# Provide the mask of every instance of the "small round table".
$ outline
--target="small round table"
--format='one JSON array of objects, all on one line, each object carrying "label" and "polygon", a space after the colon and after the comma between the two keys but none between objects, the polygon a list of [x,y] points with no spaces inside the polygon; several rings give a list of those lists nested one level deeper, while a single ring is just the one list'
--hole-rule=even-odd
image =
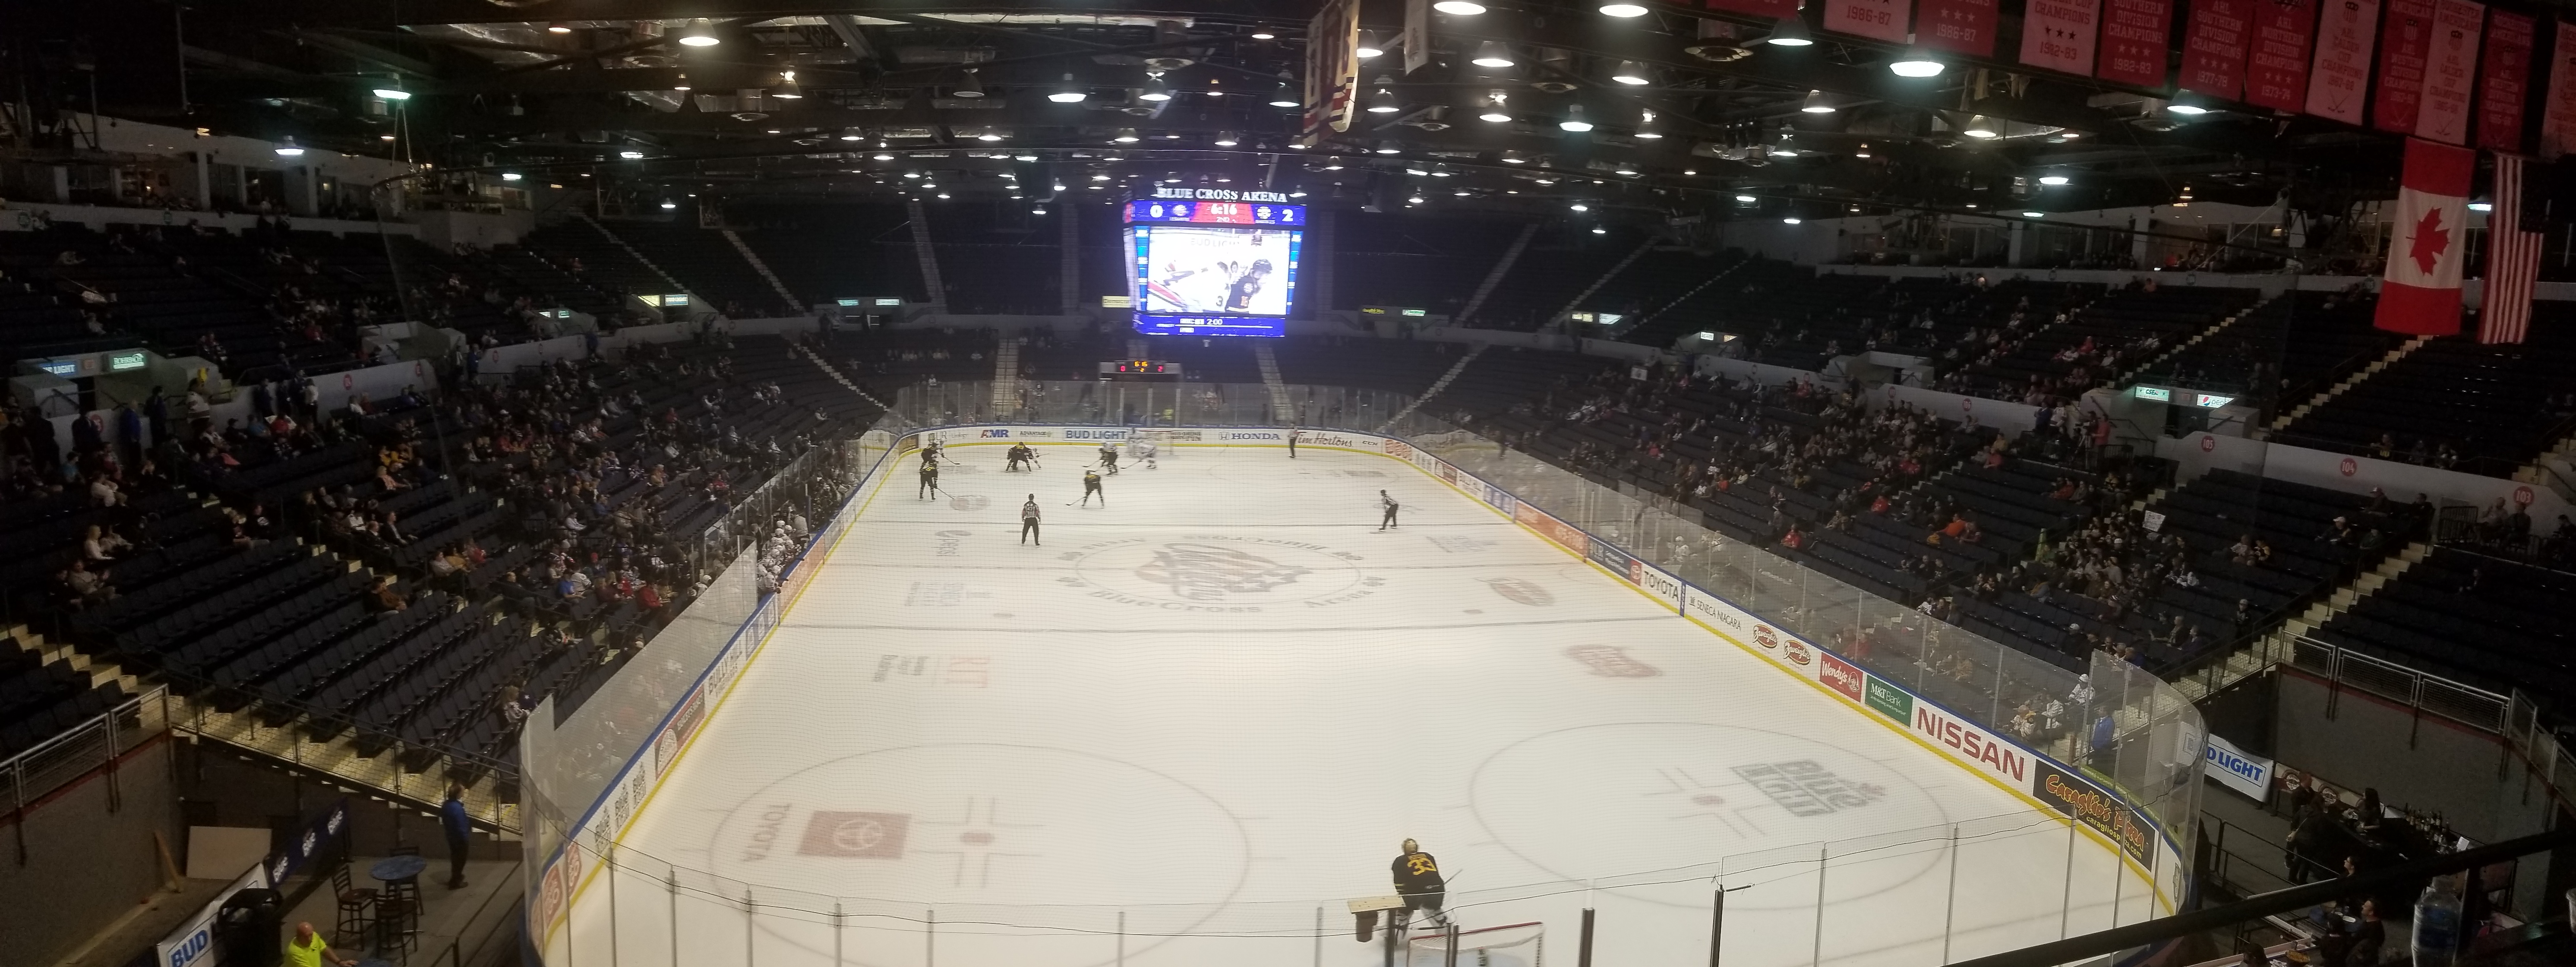
[{"label": "small round table", "polygon": [[[417,921],[421,899],[416,878],[430,865],[425,857],[417,855],[397,855],[380,859],[369,867],[369,876],[385,885],[379,899],[377,950],[390,950],[399,947]],[[387,899],[393,901],[391,915],[384,913]]]}]

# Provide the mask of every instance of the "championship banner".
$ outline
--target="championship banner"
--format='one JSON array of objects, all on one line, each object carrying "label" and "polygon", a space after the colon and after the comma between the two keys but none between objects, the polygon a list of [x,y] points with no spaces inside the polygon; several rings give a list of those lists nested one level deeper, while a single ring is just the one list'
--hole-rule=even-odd
[{"label": "championship banner", "polygon": [[2019,60],[2024,64],[2077,75],[2091,75],[2093,71],[2101,0],[2030,0],[2025,11]]},{"label": "championship banner", "polygon": [[2238,100],[2242,91],[2244,60],[2250,39],[2253,0],[2194,0],[2188,13],[2178,88],[2230,101]]},{"label": "championship banner", "polygon": [[2256,5],[2246,84],[2246,101],[2254,105],[2294,113],[2304,109],[2312,40],[2317,15],[2316,0],[2267,0]]},{"label": "championship banner", "polygon": [[2473,151],[2410,138],[2407,142],[2401,188],[2386,260],[2387,267],[2375,320],[2377,328],[2416,335],[2448,335],[2458,333],[2461,324],[2463,254],[2467,239],[2466,203],[2476,159]]},{"label": "championship banner", "polygon": [[2492,13],[2486,34],[2478,108],[2477,146],[2495,151],[2516,152],[2520,150],[2536,23],[2534,18],[2499,9]]},{"label": "championship banner", "polygon": [[2576,149],[2576,25],[2563,21],[2555,21],[2555,52],[2551,60],[2548,97],[2545,102],[2539,154],[2546,160],[2554,160]]},{"label": "championship banner", "polygon": [[1310,22],[1304,90],[1303,143],[1311,145],[1320,141],[1326,128],[1334,132],[1348,131],[1352,118],[1358,81],[1359,0],[1329,0]]},{"label": "championship banner", "polygon": [[2144,87],[2163,88],[2168,67],[2171,0],[2105,0],[2096,78]]},{"label": "championship banner", "polygon": [[1429,17],[1431,0],[1407,0],[1401,42],[1403,47],[1405,71],[1408,75],[1426,65],[1430,58]]},{"label": "championship banner", "polygon": [[1826,0],[1823,29],[1896,43],[1905,43],[1912,29],[1910,0]]},{"label": "championship banner", "polygon": [[1996,0],[1920,0],[1915,26],[1916,41],[1926,48],[1985,58],[1992,57],[1997,19]]},{"label": "championship banner", "polygon": [[2382,34],[2377,96],[2371,125],[2380,130],[2398,133],[2412,133],[2417,125],[2436,8],[2434,0],[2387,0],[2387,13]]},{"label": "championship banner", "polygon": [[2485,8],[2472,0],[2437,0],[2436,12],[2415,136],[2449,145],[2466,143]]},{"label": "championship banner", "polygon": [[2316,52],[2304,109],[2306,113],[2358,125],[2365,124],[2364,107],[2379,10],[2379,0],[2324,0],[2316,43]]}]

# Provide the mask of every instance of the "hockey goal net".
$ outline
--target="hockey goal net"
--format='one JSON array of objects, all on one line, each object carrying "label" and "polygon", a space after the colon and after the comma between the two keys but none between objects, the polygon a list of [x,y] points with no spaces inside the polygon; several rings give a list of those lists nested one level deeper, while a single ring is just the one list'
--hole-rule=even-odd
[{"label": "hockey goal net", "polygon": [[[1532,922],[1459,930],[1457,935],[1458,965],[1462,967],[1544,967],[1544,929],[1542,923]],[[1445,930],[1420,925],[1412,930],[1406,940],[1408,954],[1404,967],[1446,967],[1449,937]]]},{"label": "hockey goal net", "polygon": [[1128,438],[1125,456],[1132,460],[1143,460],[1149,451],[1157,461],[1174,459],[1177,455],[1176,432],[1169,430],[1136,430]]}]

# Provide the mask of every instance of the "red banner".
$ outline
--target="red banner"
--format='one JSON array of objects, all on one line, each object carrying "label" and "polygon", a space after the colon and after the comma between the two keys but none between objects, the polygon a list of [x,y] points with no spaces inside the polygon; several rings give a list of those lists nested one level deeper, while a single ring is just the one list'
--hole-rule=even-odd
[{"label": "red banner", "polygon": [[2102,33],[2095,76],[2105,80],[2145,87],[2161,87],[2165,84],[2168,61],[2171,0],[2105,0]]},{"label": "red banner", "polygon": [[2378,89],[2371,125],[2386,132],[2411,133],[2416,128],[2436,6],[2435,0],[2390,0],[2382,33]]},{"label": "red banner", "polygon": [[2521,151],[2524,114],[2529,91],[2535,19],[2499,9],[2493,12],[2487,28],[2478,110],[2477,146],[2495,151],[2516,152]]},{"label": "red banner", "polygon": [[2298,112],[2304,107],[2312,37],[2316,18],[2315,0],[2273,0],[2256,4],[2246,86],[2246,102],[2286,112]]},{"label": "red banner", "polygon": [[2028,0],[2022,26],[2021,63],[2076,75],[2089,75],[2093,72],[2101,0]]},{"label": "red banner", "polygon": [[2178,87],[2230,101],[2238,100],[2242,89],[2244,62],[2249,41],[2254,0],[2194,0],[2189,10]]},{"label": "red banner", "polygon": [[1722,10],[1778,19],[1798,15],[1801,0],[1706,0],[1705,6],[1710,9]]},{"label": "red banner", "polygon": [[2560,21],[2554,23],[2556,37],[2550,79],[2549,93],[2545,102],[2539,155],[2546,159],[2554,160],[2568,153],[2576,153],[2576,24]]},{"label": "red banner", "polygon": [[1920,0],[1916,17],[1915,32],[1918,43],[1927,48],[1953,52],[1983,58],[1992,57],[1997,19],[1996,0]]},{"label": "red banner", "polygon": [[2450,145],[2461,145],[2468,139],[2471,101],[2475,88],[2475,66],[2478,59],[2485,7],[2473,0],[2438,0],[2426,66],[2422,100],[2417,120],[2415,136]]},{"label": "red banner", "polygon": [[1823,29],[1898,43],[1906,43],[1911,30],[1910,0],[1826,0]]},{"label": "red banner", "polygon": [[2364,113],[2371,56],[2377,28],[2379,0],[2324,0],[2304,112],[2357,125],[2365,123]]}]

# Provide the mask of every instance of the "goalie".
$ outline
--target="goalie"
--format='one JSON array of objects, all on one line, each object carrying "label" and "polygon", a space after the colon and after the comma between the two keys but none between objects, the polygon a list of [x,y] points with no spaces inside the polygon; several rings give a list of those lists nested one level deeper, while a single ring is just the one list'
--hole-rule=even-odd
[{"label": "goalie", "polygon": [[1157,459],[1158,443],[1152,438],[1141,433],[1130,438],[1130,457],[1141,464],[1146,470],[1158,469]]},{"label": "goalie", "polygon": [[1015,443],[1006,453],[1006,472],[1021,472],[1025,468],[1034,468],[1036,460],[1035,451],[1024,443]]}]

